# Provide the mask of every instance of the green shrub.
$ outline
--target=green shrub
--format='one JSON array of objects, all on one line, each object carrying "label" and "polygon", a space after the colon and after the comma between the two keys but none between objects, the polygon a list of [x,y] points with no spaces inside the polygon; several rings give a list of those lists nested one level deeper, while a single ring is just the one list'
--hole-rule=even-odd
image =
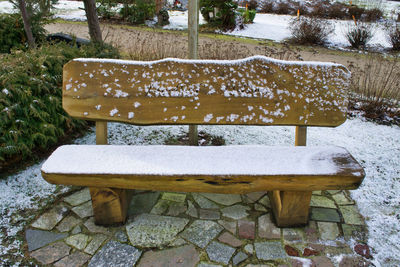
[{"label": "green shrub", "polygon": [[63,43],[53,45],[45,45],[36,49],[31,49],[24,52],[14,50],[11,54],[4,54],[0,59],[0,169],[10,160],[20,155],[24,158],[32,156],[34,151],[45,150],[50,146],[55,144],[64,136],[83,129],[86,123],[80,120],[73,119],[66,114],[62,108],[61,92],[63,65],[73,58],[82,57],[118,57],[118,52],[109,46],[104,46],[100,44],[83,46],[79,49]]},{"label": "green shrub", "polygon": [[[25,48],[27,39],[24,29],[22,18],[19,14],[0,14],[0,53],[10,53],[12,48],[21,49]],[[42,23],[37,19],[32,18],[32,30],[34,38],[39,42],[45,39],[45,30]]]},{"label": "green shrub", "polygon": [[241,15],[243,17],[243,21],[245,24],[252,23],[253,23],[254,20],[256,15],[256,10],[244,9],[238,9],[238,11]]},{"label": "green shrub", "polygon": [[236,25],[236,10],[238,5],[231,0],[200,0],[200,11],[204,18],[209,24],[222,30],[231,30],[235,29]]},{"label": "green shrub", "polygon": [[155,15],[155,5],[154,1],[146,0],[134,0],[132,4],[127,4],[122,7],[120,11],[120,15],[129,22],[133,24],[142,24],[146,21],[144,20],[152,19]]},{"label": "green shrub", "polygon": [[116,14],[115,8],[116,9],[118,5],[117,1],[111,0],[97,0],[97,12],[100,17],[104,19],[109,19],[115,16]]}]

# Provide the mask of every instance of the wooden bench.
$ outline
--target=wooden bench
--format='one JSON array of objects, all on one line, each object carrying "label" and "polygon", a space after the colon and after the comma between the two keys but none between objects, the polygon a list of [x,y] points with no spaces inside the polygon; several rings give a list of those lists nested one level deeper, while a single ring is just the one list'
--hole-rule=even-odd
[{"label": "wooden bench", "polygon": [[[302,62],[288,62],[257,56],[240,60],[228,61],[167,59],[151,62],[144,62],[98,59],[75,59],[64,66],[63,87],[63,108],[73,117],[96,121],[96,139],[98,146],[72,145],[59,147],[42,166],[42,175],[49,183],[90,187],[95,220],[97,224],[106,225],[125,222],[129,200],[127,189],[238,194],[268,190],[277,226],[283,227],[307,224],[312,190],[356,189],[365,176],[363,169],[344,148],[334,146],[326,147],[306,147],[306,126],[336,127],[346,121],[347,91],[350,73],[344,66],[330,63]],[[107,121],[122,122],[140,125],[289,125],[296,126],[294,147],[254,146],[230,146],[206,147],[184,146],[121,146],[107,145]]]}]

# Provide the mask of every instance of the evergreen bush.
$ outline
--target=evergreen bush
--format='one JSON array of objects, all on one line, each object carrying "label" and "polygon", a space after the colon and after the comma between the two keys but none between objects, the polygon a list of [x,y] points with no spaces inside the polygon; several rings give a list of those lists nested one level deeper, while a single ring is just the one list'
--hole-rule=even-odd
[{"label": "evergreen bush", "polygon": [[200,0],[200,11],[206,21],[211,25],[225,31],[227,30],[231,30],[235,29],[236,25],[236,15],[237,11],[236,10],[238,6],[233,0]]},{"label": "evergreen bush", "polygon": [[73,58],[82,57],[119,57],[117,51],[112,46],[97,44],[84,45],[80,48],[70,46],[64,43],[53,45],[44,45],[36,49],[31,49],[24,52],[15,50],[10,54],[4,54],[0,58],[0,169],[7,165],[8,161],[14,161],[16,157],[23,156],[19,159],[31,157],[35,151],[41,150],[45,151],[65,136],[85,128],[86,123],[81,120],[76,120],[67,115],[62,108],[61,90],[63,65]]},{"label": "evergreen bush", "polygon": [[[27,45],[27,40],[22,19],[19,14],[0,14],[0,53],[10,53],[12,48],[19,49],[24,49]],[[35,40],[39,41],[43,41],[45,37],[45,30],[42,23],[35,17],[37,19],[32,19],[32,29]]]},{"label": "evergreen bush", "polygon": [[155,16],[155,5],[154,1],[146,0],[135,0],[130,4],[126,4],[122,7],[120,11],[120,15],[126,20],[132,24],[143,24],[146,20],[151,19]]}]

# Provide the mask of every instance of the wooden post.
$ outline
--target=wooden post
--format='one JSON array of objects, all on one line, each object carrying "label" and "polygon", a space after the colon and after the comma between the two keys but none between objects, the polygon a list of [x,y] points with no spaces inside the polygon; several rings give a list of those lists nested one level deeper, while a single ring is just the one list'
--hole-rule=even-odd
[{"label": "wooden post", "polygon": [[274,216],[278,227],[286,227],[299,226],[307,224],[308,220],[309,211],[309,207],[311,199],[312,191],[278,191],[277,190],[269,192],[269,196]]},{"label": "wooden post", "polygon": [[307,131],[307,127],[305,126],[296,126],[295,139],[295,146],[306,146]]},{"label": "wooden post", "polygon": [[[311,202],[312,191],[285,191],[273,190],[275,191],[269,192],[269,196],[273,212],[276,222],[277,226],[281,227],[285,227],[298,226],[307,224],[308,220],[309,210],[310,200]],[[295,146],[306,146],[307,130],[307,126],[296,126],[295,137]]]},{"label": "wooden post", "polygon": [[96,144],[99,145],[104,145],[108,144],[107,135],[107,122],[101,121],[96,121]]},{"label": "wooden post", "polygon": [[[198,33],[199,11],[199,0],[189,0],[188,5],[188,59],[198,59]],[[197,125],[189,125],[189,141],[190,145],[198,146],[198,134]]]},{"label": "wooden post", "polygon": [[[89,187],[90,191],[95,222],[95,224],[102,225],[110,225],[122,223],[126,221],[128,207],[130,199],[130,194],[129,190],[121,189],[111,188]],[[108,133],[107,128],[107,122],[103,121],[96,121],[96,145],[107,145],[108,143],[107,137]]]},{"label": "wooden post", "polygon": [[127,212],[131,194],[127,190],[123,189],[109,188],[99,188],[91,187],[90,191],[92,202],[94,216],[95,220],[95,224],[100,225],[111,225],[116,224],[125,223],[127,216]]}]

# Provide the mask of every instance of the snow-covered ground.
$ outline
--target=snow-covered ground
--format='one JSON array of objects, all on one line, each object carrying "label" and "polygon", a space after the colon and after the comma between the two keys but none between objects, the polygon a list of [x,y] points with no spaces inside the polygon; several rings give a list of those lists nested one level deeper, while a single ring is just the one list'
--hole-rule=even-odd
[{"label": "snow-covered ground", "polygon": [[[347,148],[364,167],[367,175],[360,188],[351,192],[352,196],[356,201],[361,213],[365,216],[369,232],[368,245],[372,248],[374,257],[373,263],[377,266],[400,266],[400,237],[399,233],[400,225],[400,127],[379,125],[356,118],[348,120],[342,125],[336,128],[309,128],[308,135],[308,145],[337,145]],[[27,218],[22,215],[24,210],[39,209],[62,192],[66,191],[66,187],[57,191],[57,187],[46,183],[41,177],[40,172],[41,163],[29,168],[0,182],[0,229],[5,229],[5,233],[0,231],[0,263],[3,256],[12,253],[23,257],[19,249],[22,243],[15,235],[21,231],[26,223]],[[223,136],[227,144],[237,144],[294,145],[294,127],[225,126],[205,126],[198,129],[214,135]],[[109,140],[111,144],[133,144],[138,145],[163,144],[166,139],[180,135],[187,131],[187,126],[152,126],[142,127],[113,123],[109,123]],[[81,144],[95,144],[95,137],[93,133],[75,142]]]},{"label": "snow-covered ground", "polygon": [[[253,24],[249,24],[244,30],[235,30],[231,32],[225,32],[224,34],[246,37],[271,40],[279,42],[290,37],[289,23],[293,16],[286,15],[264,14],[257,14]],[[85,21],[86,17],[83,8],[83,2],[60,0],[53,11],[55,17],[67,20]],[[341,48],[347,48],[349,44],[345,37],[345,33],[349,27],[353,25],[352,21],[329,20],[335,28],[334,33],[329,36],[328,41],[330,46]],[[164,29],[182,30],[187,29],[188,13],[180,11],[170,11],[170,24],[165,26]],[[379,48],[389,48],[390,46],[382,24],[375,24],[375,33],[369,45]],[[0,2],[0,13],[13,13],[13,6],[7,0]],[[390,10],[400,9],[400,2],[388,1],[382,4],[388,14]],[[201,14],[199,23],[204,24],[205,22]]]}]

